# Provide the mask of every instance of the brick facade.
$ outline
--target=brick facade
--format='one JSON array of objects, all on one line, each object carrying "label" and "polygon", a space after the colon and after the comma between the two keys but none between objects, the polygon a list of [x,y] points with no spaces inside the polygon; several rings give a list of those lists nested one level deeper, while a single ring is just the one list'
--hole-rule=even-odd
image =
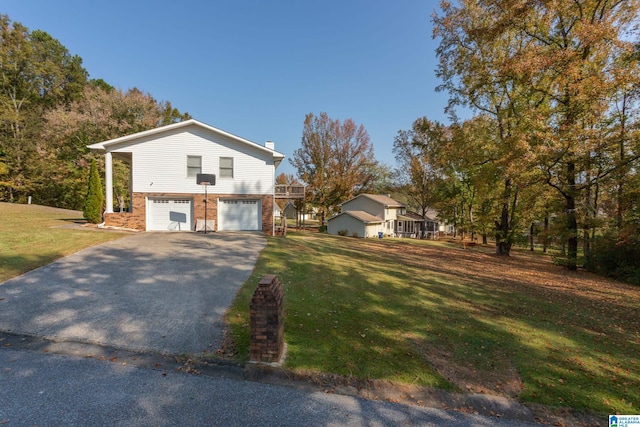
[{"label": "brick facade", "polygon": [[[105,214],[105,225],[108,226],[126,228],[144,231],[146,230],[146,202],[147,198],[156,198],[161,197],[193,200],[193,226],[195,227],[196,219],[204,219],[205,215],[205,209],[204,194],[164,193],[133,193],[131,207],[131,212],[117,212]],[[261,200],[261,215],[262,231],[267,235],[273,235],[273,196],[269,195],[222,195],[209,193],[207,196],[208,203],[207,212],[207,219],[213,219],[217,219],[218,215],[218,199],[257,199]],[[217,232],[218,222],[216,220],[215,229]]]},{"label": "brick facade", "polygon": [[284,348],[284,295],[282,286],[278,279],[275,275],[266,275],[260,281],[250,302],[250,361],[271,363],[280,361]]}]

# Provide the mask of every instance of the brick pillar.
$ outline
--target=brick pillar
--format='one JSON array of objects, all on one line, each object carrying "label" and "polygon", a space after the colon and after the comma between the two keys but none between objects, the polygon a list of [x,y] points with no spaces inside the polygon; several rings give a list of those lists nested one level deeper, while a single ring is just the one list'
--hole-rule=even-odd
[{"label": "brick pillar", "polygon": [[250,360],[257,362],[279,362],[284,348],[284,316],[283,289],[276,275],[266,275],[260,281],[250,303]]}]

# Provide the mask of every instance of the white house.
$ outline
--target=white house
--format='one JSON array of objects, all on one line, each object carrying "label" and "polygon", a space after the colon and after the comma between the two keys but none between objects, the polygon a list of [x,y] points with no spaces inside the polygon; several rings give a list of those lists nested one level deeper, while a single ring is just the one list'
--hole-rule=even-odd
[{"label": "white house", "polygon": [[[275,170],[285,156],[274,150],[274,143],[268,142],[263,146],[195,120],[188,120],[150,130],[90,145],[88,148],[105,151],[106,225],[143,230],[193,230],[206,219],[213,229],[218,231],[255,230],[271,235],[274,229],[274,198]],[[129,212],[113,212],[113,158],[122,159],[130,165],[130,181],[131,205]],[[196,183],[198,174],[215,175],[215,182],[207,186]]]},{"label": "white house", "polygon": [[[334,235],[339,234],[360,237],[378,237],[382,234],[386,236],[436,239],[438,232],[438,220],[430,217],[425,218],[414,212],[407,211],[405,205],[385,195],[362,194],[340,205],[341,213],[329,219],[327,225],[327,232]],[[436,211],[430,211],[433,215],[437,216]]]},{"label": "white house", "polygon": [[390,196],[369,194],[362,194],[340,205],[341,209],[341,213],[329,219],[327,223],[327,233],[336,235],[346,231],[346,235],[350,236],[365,237],[378,237],[380,232],[384,235],[395,235],[396,225],[399,217],[405,213],[406,209],[405,205],[394,200]]}]

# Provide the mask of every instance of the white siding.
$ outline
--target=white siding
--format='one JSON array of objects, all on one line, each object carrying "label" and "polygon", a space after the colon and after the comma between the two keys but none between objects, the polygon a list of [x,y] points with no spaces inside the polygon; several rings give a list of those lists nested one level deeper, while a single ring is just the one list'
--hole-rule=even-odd
[{"label": "white siding", "polygon": [[392,221],[397,219],[398,211],[402,208],[396,207],[389,207],[385,208],[385,205],[368,197],[361,195],[343,204],[341,208],[341,212],[354,211],[364,211],[372,215],[383,219],[386,221]]},{"label": "white siding", "polygon": [[364,196],[360,196],[353,199],[343,204],[341,208],[342,212],[351,211],[364,211],[374,216],[381,218],[385,218],[385,212],[384,205],[369,198]]},{"label": "white siding", "polygon": [[383,224],[368,224],[365,228],[365,236],[363,237],[372,238],[377,238],[380,231],[384,234],[384,232],[385,232]]},{"label": "white siding", "polygon": [[342,230],[347,230],[347,236],[352,236],[355,231],[359,237],[365,237],[365,227],[363,222],[349,215],[342,214],[328,220],[327,225],[327,233],[333,235],[338,235],[338,232]]},{"label": "white siding", "polygon": [[347,236],[352,236],[355,231],[359,237],[371,238],[378,237],[378,232],[385,232],[384,224],[378,223],[372,223],[366,224],[362,221],[347,214],[341,214],[328,220],[327,227],[327,233],[333,235],[338,235],[338,232],[342,230],[347,230]]},{"label": "white siding", "polygon": [[[131,143],[123,143],[114,152],[132,152],[132,170],[133,192],[150,193],[203,193],[203,187],[197,184],[195,177],[187,177],[187,156],[202,156],[202,173],[216,174],[216,186],[208,188],[209,193],[224,194],[272,194],[274,186],[274,165],[272,153],[206,129],[193,125],[162,134],[158,134],[139,139]],[[234,157],[234,177],[226,179],[219,178],[219,157]]]}]

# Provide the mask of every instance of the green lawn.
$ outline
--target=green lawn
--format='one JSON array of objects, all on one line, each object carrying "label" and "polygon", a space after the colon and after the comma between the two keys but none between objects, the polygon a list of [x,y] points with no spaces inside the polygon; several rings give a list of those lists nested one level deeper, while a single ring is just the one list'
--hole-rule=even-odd
[{"label": "green lawn", "polygon": [[84,221],[81,212],[58,209],[34,205],[0,203],[0,282],[19,275],[87,247],[118,238],[122,238],[123,234],[104,231],[58,228],[59,227]]},{"label": "green lawn", "polygon": [[[492,248],[475,247],[464,251],[460,244],[388,239],[358,239],[292,231],[286,238],[270,237],[253,274],[238,295],[228,316],[240,361],[248,358],[248,305],[258,280],[265,274],[277,274],[285,289],[287,358],[285,367],[298,372],[327,372],[358,379],[377,379],[463,391],[495,393],[548,405],[592,410],[605,414],[640,414],[640,289],[581,272],[573,273],[552,264],[550,258],[516,250],[509,259],[494,257]],[[0,282],[94,244],[120,237],[124,234],[93,230],[58,228],[81,221],[81,213],[37,206],[0,203]]]},{"label": "green lawn", "polygon": [[289,347],[285,367],[298,372],[326,372],[359,379],[377,379],[463,391],[494,393],[552,406],[591,410],[602,413],[640,414],[640,288],[613,282],[582,272],[572,273],[554,265],[549,257],[533,256],[526,251],[515,251],[512,257],[505,259],[493,256],[493,249],[480,247],[464,250],[459,244],[389,239],[358,239],[311,233],[289,233],[286,238],[270,238],[254,272],[237,297],[228,315],[239,359],[247,360],[249,333],[248,304],[257,283],[264,274],[277,274],[285,290],[285,339]]}]

